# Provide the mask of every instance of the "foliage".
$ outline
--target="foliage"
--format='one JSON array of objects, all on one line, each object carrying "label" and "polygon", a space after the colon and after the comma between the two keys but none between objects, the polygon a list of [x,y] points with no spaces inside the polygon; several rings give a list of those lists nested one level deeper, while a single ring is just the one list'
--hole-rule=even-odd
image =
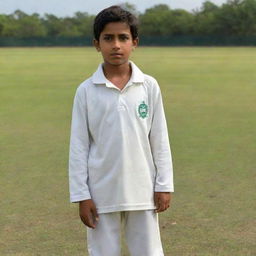
[{"label": "foliage", "polygon": [[[205,35],[234,36],[247,36],[256,35],[256,0],[228,0],[225,4],[218,6],[210,1],[205,1],[199,10],[189,12],[182,9],[171,9],[167,4],[159,4],[147,9],[144,13],[139,13],[134,5],[127,2],[120,5],[138,16],[140,23],[140,36],[167,36],[190,35],[204,36]],[[42,18],[36,13],[29,15],[19,10],[10,15],[0,14],[0,36],[5,37],[64,37],[71,37],[92,36],[92,25],[95,16],[84,12],[76,12],[73,17],[58,17],[52,14],[46,14]]]}]

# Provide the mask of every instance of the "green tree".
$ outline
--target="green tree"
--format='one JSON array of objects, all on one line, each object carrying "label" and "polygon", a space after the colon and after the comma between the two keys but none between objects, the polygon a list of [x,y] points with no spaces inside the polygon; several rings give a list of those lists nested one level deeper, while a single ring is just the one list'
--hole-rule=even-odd
[{"label": "green tree", "polygon": [[147,9],[145,13],[140,16],[141,30],[141,35],[152,35],[159,36],[163,35],[165,36],[174,35],[178,35],[191,34],[193,30],[193,24],[194,16],[190,13],[186,11],[181,9],[171,10],[168,5],[157,5],[149,9]]},{"label": "green tree", "polygon": [[216,17],[216,25],[217,23],[219,33],[225,35],[250,35],[255,34],[256,16],[256,0],[230,0],[225,4],[224,4],[218,13]]},{"label": "green tree", "polygon": [[61,19],[55,16],[56,15],[49,14],[45,14],[45,15],[42,22],[43,22],[44,27],[46,28],[47,34],[48,36],[52,36],[54,37],[59,36],[62,30],[62,24]]},{"label": "green tree", "polygon": [[85,12],[76,12],[75,14],[74,21],[76,25],[78,31],[81,36],[92,36],[93,30],[93,23],[95,16],[89,14]]},{"label": "green tree", "polygon": [[2,34],[3,36],[24,37],[41,37],[45,36],[47,32],[41,21],[41,20],[38,14],[36,14],[28,15],[23,12],[19,10],[16,10],[12,15],[8,15],[7,18],[8,21],[4,23],[4,25],[2,29]]},{"label": "green tree", "polygon": [[179,9],[175,9],[177,10],[171,10],[170,17],[170,22],[169,33],[167,34],[176,35],[189,35],[193,33],[194,16],[190,13],[185,10]]},{"label": "green tree", "polygon": [[241,4],[241,10],[240,15],[241,19],[240,30],[240,34],[245,35],[256,35],[256,0],[244,0]]},{"label": "green tree", "polygon": [[218,6],[210,1],[206,1],[204,2],[203,3],[201,9],[201,13],[205,13],[205,14],[214,12],[218,10],[219,8]]},{"label": "green tree", "polygon": [[157,5],[153,7],[146,10],[144,14],[140,15],[139,20],[140,18],[140,28],[141,34],[146,35],[154,36],[163,35],[168,35],[170,30],[169,31],[169,26],[171,23],[171,12],[169,7],[170,6],[161,4],[162,5]]},{"label": "green tree", "polygon": [[6,15],[0,14],[0,36],[3,36],[3,33],[5,25],[8,23],[8,19]]},{"label": "green tree", "polygon": [[214,35],[219,33],[218,31],[218,27],[216,23],[216,16],[220,8],[216,5],[209,1],[205,1],[202,5],[200,11],[195,13],[194,26],[193,24],[194,34],[201,35]]},{"label": "green tree", "polygon": [[75,18],[70,17],[66,17],[61,19],[61,30],[59,34],[61,36],[69,37],[73,37],[80,36],[81,34],[78,29],[78,28],[75,23]]},{"label": "green tree", "polygon": [[18,23],[19,25],[19,30],[16,34],[20,37],[42,37],[46,36],[47,32],[46,28],[43,25],[38,14],[33,14],[31,15],[27,15],[21,18]]},{"label": "green tree", "polygon": [[2,30],[1,32],[2,36],[10,37],[14,36],[13,37],[17,36],[17,34],[19,30],[19,25],[16,19],[15,18],[15,14],[10,14],[12,15],[6,15],[5,18],[2,19]]}]

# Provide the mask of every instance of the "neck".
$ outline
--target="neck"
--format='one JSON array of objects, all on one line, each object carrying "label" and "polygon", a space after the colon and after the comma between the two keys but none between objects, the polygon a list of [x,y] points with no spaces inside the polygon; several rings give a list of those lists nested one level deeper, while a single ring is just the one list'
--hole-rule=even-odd
[{"label": "neck", "polygon": [[121,65],[116,65],[118,66],[111,65],[105,62],[103,65],[103,70],[106,77],[107,78],[119,77],[130,76],[131,74],[131,68],[129,62],[127,62]]}]

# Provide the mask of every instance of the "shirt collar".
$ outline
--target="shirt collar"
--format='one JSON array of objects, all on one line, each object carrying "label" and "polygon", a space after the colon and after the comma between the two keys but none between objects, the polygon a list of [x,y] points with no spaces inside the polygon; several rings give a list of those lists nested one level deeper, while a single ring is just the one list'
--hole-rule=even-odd
[{"label": "shirt collar", "polygon": [[[95,73],[93,74],[92,79],[93,84],[104,84],[109,87],[109,86],[112,87],[110,82],[105,76],[103,70],[103,64],[100,64],[97,69]],[[129,83],[142,84],[144,81],[144,75],[140,69],[131,61],[129,61],[130,64],[132,69],[132,73]]]}]

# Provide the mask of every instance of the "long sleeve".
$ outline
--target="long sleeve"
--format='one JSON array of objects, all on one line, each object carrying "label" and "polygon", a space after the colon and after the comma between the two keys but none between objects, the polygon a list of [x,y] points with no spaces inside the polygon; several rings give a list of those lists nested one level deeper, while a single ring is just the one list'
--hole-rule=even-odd
[{"label": "long sleeve", "polygon": [[69,177],[70,199],[71,202],[76,202],[88,199],[92,198],[91,197],[88,185],[88,172],[87,163],[90,144],[89,137],[88,124],[86,102],[86,98],[85,91],[83,87],[78,87],[74,99],[72,115],[71,132],[70,140],[69,163]]},{"label": "long sleeve", "polygon": [[168,129],[167,127],[163,104],[160,88],[156,82],[155,91],[153,95],[153,112],[152,123],[150,132],[149,137],[154,163],[157,171],[154,192],[174,192],[173,175],[173,167],[172,160],[171,151],[169,143]]}]

